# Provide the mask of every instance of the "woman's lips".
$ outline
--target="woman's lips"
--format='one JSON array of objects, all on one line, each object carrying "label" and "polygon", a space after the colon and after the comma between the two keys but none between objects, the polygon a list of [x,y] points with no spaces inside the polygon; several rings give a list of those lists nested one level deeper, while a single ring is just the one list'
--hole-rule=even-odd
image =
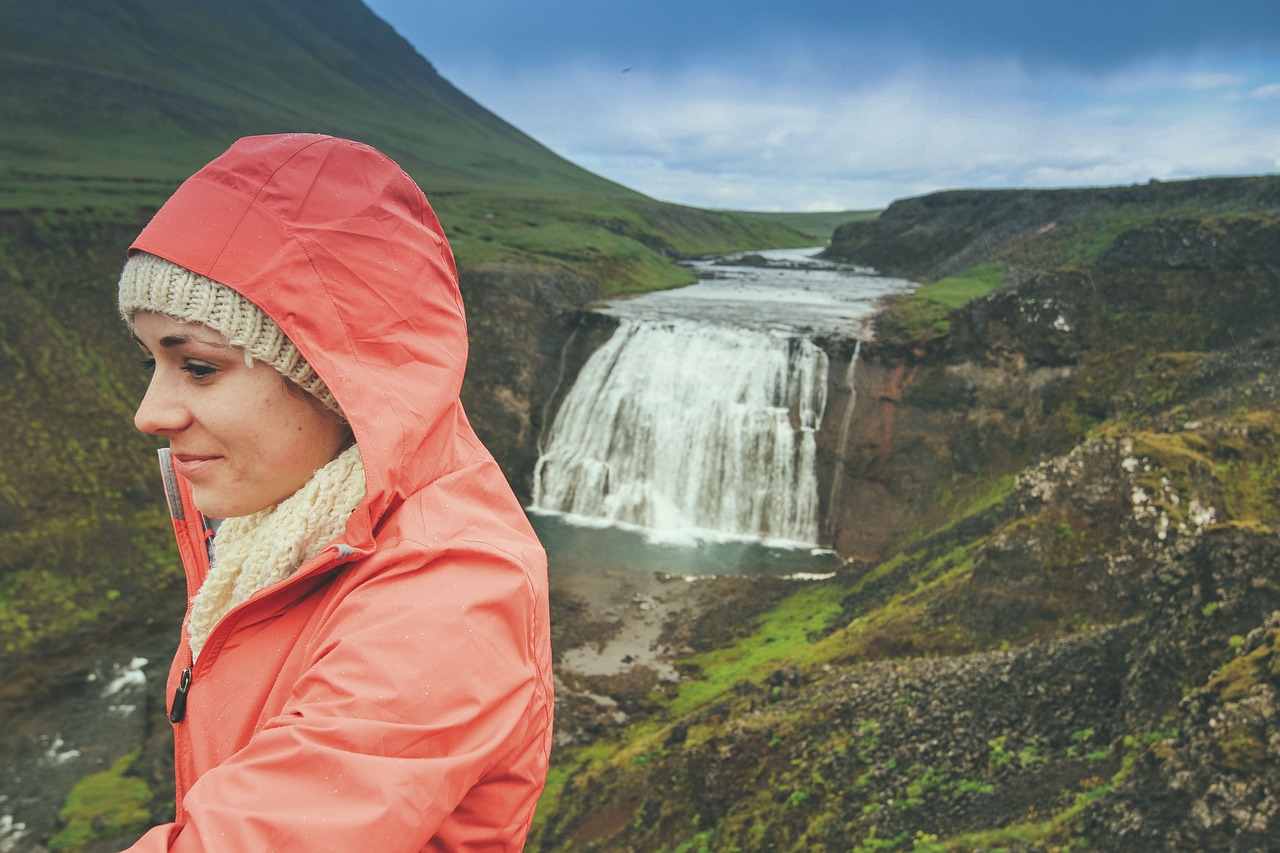
[{"label": "woman's lips", "polygon": [[215,455],[181,454],[173,454],[174,468],[187,479],[193,479],[206,471],[219,461],[222,457]]}]

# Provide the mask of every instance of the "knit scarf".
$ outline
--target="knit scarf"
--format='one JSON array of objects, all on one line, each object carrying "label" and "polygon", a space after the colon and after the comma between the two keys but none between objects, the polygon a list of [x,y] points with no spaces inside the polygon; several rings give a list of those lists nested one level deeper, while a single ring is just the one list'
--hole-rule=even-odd
[{"label": "knit scarf", "polygon": [[296,492],[278,504],[249,515],[226,519],[219,524],[213,543],[213,558],[208,577],[195,595],[188,624],[193,660],[198,656],[214,625],[229,611],[258,591],[289,577],[296,569],[320,553],[341,534],[351,513],[365,496],[364,468],[357,448],[354,444],[321,468]]}]

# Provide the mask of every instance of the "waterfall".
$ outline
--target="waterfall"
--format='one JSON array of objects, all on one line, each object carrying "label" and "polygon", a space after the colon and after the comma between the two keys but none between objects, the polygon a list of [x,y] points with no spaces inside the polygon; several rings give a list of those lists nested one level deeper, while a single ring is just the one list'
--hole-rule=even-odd
[{"label": "waterfall", "polygon": [[808,339],[780,332],[712,325],[683,320],[623,320],[613,336],[588,360],[558,410],[547,437],[546,448],[535,469],[533,509],[638,525],[661,533],[698,531],[808,543],[818,542],[819,506],[814,466],[815,438],[826,408],[827,355]]}]

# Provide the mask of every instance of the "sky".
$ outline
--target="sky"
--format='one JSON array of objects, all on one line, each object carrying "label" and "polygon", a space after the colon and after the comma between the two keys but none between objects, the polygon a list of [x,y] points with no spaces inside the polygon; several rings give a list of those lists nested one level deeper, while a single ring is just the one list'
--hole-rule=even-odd
[{"label": "sky", "polygon": [[660,200],[707,208],[776,211],[881,209],[893,200],[945,189],[1119,185],[1180,178],[1280,173],[1280,0],[720,0],[365,0],[461,91],[569,161]]}]

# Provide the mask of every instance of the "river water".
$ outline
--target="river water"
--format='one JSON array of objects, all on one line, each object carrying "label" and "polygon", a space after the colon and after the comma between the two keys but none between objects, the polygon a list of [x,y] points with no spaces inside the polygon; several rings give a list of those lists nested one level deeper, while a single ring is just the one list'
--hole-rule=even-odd
[{"label": "river water", "polygon": [[[600,313],[632,320],[685,320],[712,325],[775,332],[812,338],[825,337],[864,339],[870,337],[869,321],[885,296],[912,291],[918,283],[875,274],[873,270],[816,258],[822,247],[763,251],[689,263],[700,281],[695,285],[613,301],[599,309]],[[763,258],[769,266],[741,262],[743,258]]]}]

